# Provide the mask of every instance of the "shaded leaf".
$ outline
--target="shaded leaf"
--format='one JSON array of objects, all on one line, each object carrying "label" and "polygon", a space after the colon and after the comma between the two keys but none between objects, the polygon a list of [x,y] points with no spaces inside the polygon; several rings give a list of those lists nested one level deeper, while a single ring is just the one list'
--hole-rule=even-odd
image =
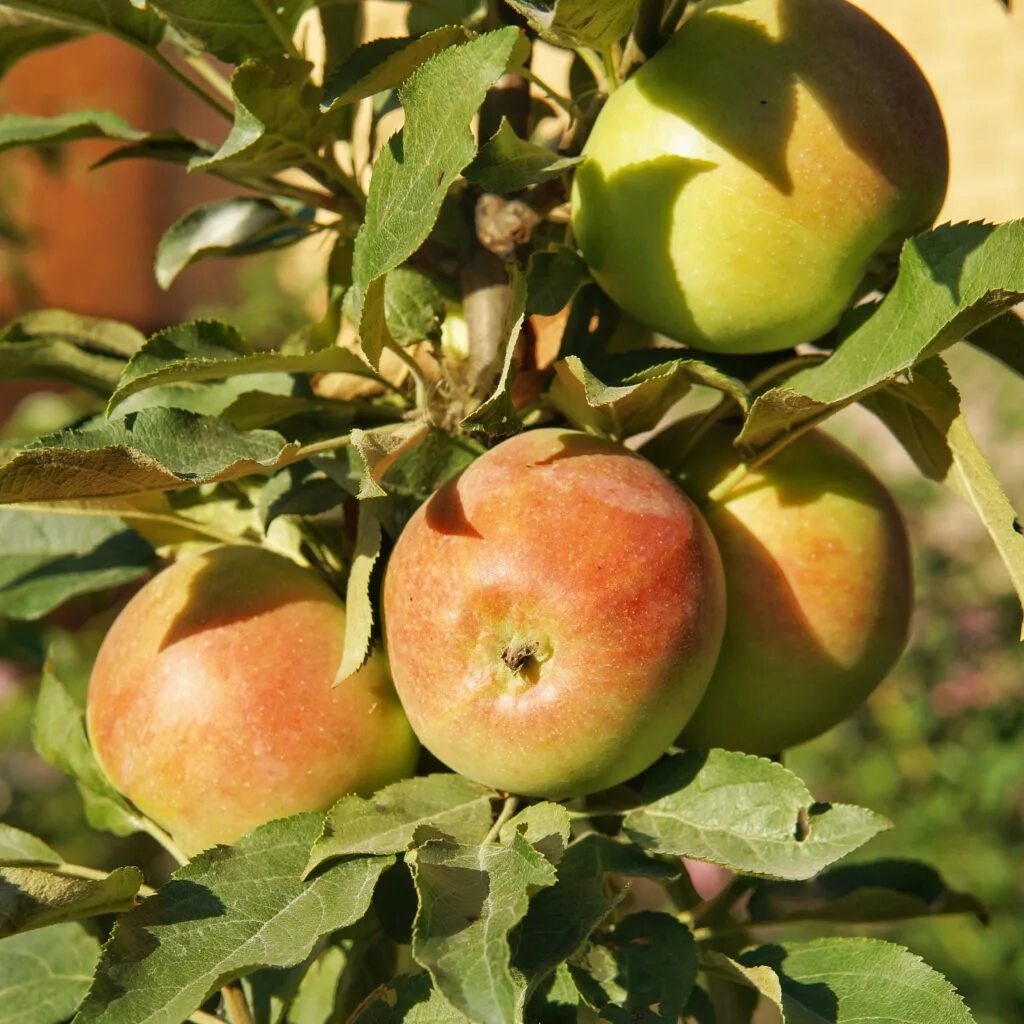
[{"label": "shaded leaf", "polygon": [[404,852],[417,842],[438,838],[465,845],[481,842],[491,827],[492,819],[491,800],[498,798],[495,792],[455,774],[440,773],[399,781],[377,792],[371,800],[351,794],[340,799],[327,814],[322,834],[313,847],[307,871],[311,871],[331,859],[358,854],[387,854]]},{"label": "shaded leaf", "polygon": [[686,752],[665,757],[645,776],[641,806],[625,815],[623,828],[636,843],[653,852],[714,862],[738,873],[787,879],[806,879],[892,825],[873,811],[848,805],[816,805],[800,779],[779,764],[762,758],[721,750]]},{"label": "shaded leaf", "polygon": [[59,1024],[71,1017],[90,985],[94,968],[100,953],[100,943],[77,923],[58,924],[43,931],[32,931],[0,940],[0,1019],[7,1024]]},{"label": "shaded leaf", "polygon": [[94,985],[76,1017],[77,1024],[141,1024],[161,1015],[166,1020],[183,1020],[219,987],[257,967],[287,967],[307,959],[319,938],[358,921],[368,909],[375,883],[391,858],[356,858],[333,865],[309,883],[300,877],[322,820],[319,815],[307,814],[268,823],[248,834],[233,847],[219,847],[198,856],[174,873],[171,881],[138,908],[120,918],[104,950]]},{"label": "shaded leaf", "polygon": [[382,532],[376,505],[371,502],[361,502],[358,511],[356,542],[352,557],[346,591],[346,618],[343,654],[333,682],[334,686],[341,685],[365,664],[370,655],[374,617],[374,609],[370,586],[374,567],[381,554]]},{"label": "shaded leaf", "polygon": [[421,443],[431,433],[430,425],[423,421],[409,421],[368,430],[354,429],[350,435],[352,452],[356,456],[360,475],[359,489],[356,496],[360,499],[371,499],[385,496],[386,492],[380,483],[401,455]]},{"label": "shaded leaf", "polygon": [[701,956],[701,967],[709,977],[752,991],[751,1000],[755,1001],[761,997],[771,1009],[771,1024],[787,1024],[783,1015],[782,990],[779,977],[770,966],[758,965],[748,965],[737,961],[717,951],[711,950]]},{"label": "shaded leaf", "polygon": [[408,854],[419,898],[419,908],[413,927],[412,951],[415,959],[426,969],[449,1002],[479,1024],[501,1024],[521,1018],[526,996],[525,979],[511,968],[509,934],[526,914],[532,893],[555,883],[555,869],[517,833],[513,833],[511,843],[486,843],[480,846],[460,846],[444,842],[432,842]]},{"label": "shaded leaf", "polygon": [[6,459],[0,463],[0,503],[42,501],[124,495],[229,479],[277,466],[298,449],[270,430],[240,432],[225,421],[172,409],[144,409],[117,420],[93,422],[74,430],[67,430],[38,439],[29,447],[5,452]]},{"label": "shaded leaf", "polygon": [[576,252],[564,246],[547,250],[534,252],[530,257],[527,270],[527,294],[526,309],[529,314],[554,315],[566,306],[573,298],[579,289],[590,280],[587,266]]},{"label": "shaded leaf", "polygon": [[44,842],[31,834],[6,824],[0,823],[0,863],[7,865],[25,863],[57,865],[61,863],[61,857]]},{"label": "shaded leaf", "polygon": [[565,853],[571,833],[571,821],[568,811],[561,804],[542,802],[525,807],[502,825],[499,835],[501,842],[510,843],[517,834],[522,836],[526,842],[540,853],[551,863],[557,865]]},{"label": "shaded leaf", "polygon": [[0,8],[0,77],[22,58],[36,51],[56,45],[75,38],[77,33],[56,21],[37,16]]},{"label": "shaded leaf", "polygon": [[44,309],[26,313],[8,323],[0,334],[0,338],[6,342],[53,339],[60,338],[86,351],[128,359],[144,344],[145,336],[132,326],[117,321],[81,315],[57,309]]},{"label": "shaded leaf", "polygon": [[151,5],[144,9],[137,6],[130,0],[4,0],[4,6],[27,13],[44,16],[56,22],[73,27],[78,30],[97,31],[116,36],[128,42],[150,48],[155,47],[163,37],[166,29],[165,23],[150,9]]},{"label": "shaded leaf", "polygon": [[184,269],[197,260],[212,256],[244,256],[290,245],[308,236],[315,228],[311,209],[289,201],[258,198],[231,198],[202,204],[190,211],[168,228],[158,243],[155,258],[155,273],[158,284],[166,290]]},{"label": "shaded leaf", "polygon": [[143,575],[154,561],[153,551],[140,537],[125,528],[118,519],[98,516],[87,518],[29,511],[0,509],[0,615],[18,619],[38,619],[72,597],[117,587]]},{"label": "shaded leaf", "polygon": [[767,945],[741,956],[740,963],[747,968],[765,967],[775,971],[781,984],[782,1008],[788,1021],[819,1021],[828,1024],[853,1024],[867,1019],[897,1024],[972,1024],[973,1019],[953,985],[916,956],[898,945],[870,938],[827,938],[810,942]]},{"label": "shaded leaf", "polygon": [[456,26],[444,26],[421,35],[393,38],[378,38],[365,43],[348,54],[342,63],[327,70],[324,77],[323,106],[325,110],[332,110],[402,84],[423,62],[447,47],[466,40],[468,36],[463,28]]},{"label": "shaded leaf", "polygon": [[360,1005],[349,1019],[346,1024],[453,1024],[471,1024],[468,1018],[450,1005],[433,985],[429,974],[424,973],[416,975],[401,975],[379,987]]},{"label": "shaded leaf", "polygon": [[566,156],[521,138],[516,134],[507,118],[503,117],[497,131],[481,148],[464,172],[466,178],[493,193],[510,193],[557,178],[581,162],[582,157]]},{"label": "shaded leaf", "polygon": [[906,241],[901,254],[899,275],[893,289],[869,316],[864,309],[852,309],[838,327],[839,346],[830,358],[816,366],[796,372],[782,384],[766,391],[755,401],[738,442],[754,446],[765,445],[791,428],[855,401],[977,330],[1024,298],[1024,220],[995,226],[977,223],[946,225]]},{"label": "shaded leaf", "polygon": [[972,333],[968,339],[971,344],[997,359],[1018,374],[1024,375],[1024,320],[1016,311],[1011,311],[991,321]]},{"label": "shaded leaf", "polygon": [[135,906],[135,897],[143,882],[142,871],[133,867],[118,868],[102,879],[73,878],[46,867],[26,866],[2,866],[0,870],[0,938],[20,932],[109,913],[117,913]]},{"label": "shaded leaf", "polygon": [[86,109],[48,117],[24,114],[6,114],[0,118],[0,152],[24,146],[51,145],[85,139],[107,139],[136,142],[145,138],[146,133],[134,129],[118,115],[112,112]]},{"label": "shaded leaf", "polygon": [[581,46],[604,48],[617,41],[627,34],[634,19],[639,0],[507,0],[510,6],[526,17],[530,25],[546,40],[563,47],[574,48]]}]

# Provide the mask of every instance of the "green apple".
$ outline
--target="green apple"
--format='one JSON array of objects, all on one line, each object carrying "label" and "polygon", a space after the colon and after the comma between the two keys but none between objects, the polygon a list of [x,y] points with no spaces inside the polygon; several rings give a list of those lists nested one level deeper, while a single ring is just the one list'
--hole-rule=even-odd
[{"label": "green apple", "polygon": [[656,331],[710,352],[745,353],[779,350],[817,338],[833,327],[855,294],[874,258],[892,258],[905,238],[931,224],[942,205],[948,177],[948,142],[936,99],[914,60],[881,26],[846,0],[708,0],[696,5],[669,43],[611,96],[592,129],[573,188],[573,224],[578,244],[597,281],[622,308]]},{"label": "green apple", "polygon": [[719,424],[699,440],[692,454],[679,457],[694,422],[691,418],[673,426],[646,444],[642,452],[670,471],[701,506],[721,552],[726,579],[727,615],[722,651],[704,699],[682,733],[681,743],[694,747],[718,747],[769,755],[819,735],[855,711],[892,669],[906,644],[912,607],[913,588],[908,538],[898,509],[886,488],[853,453],[819,430],[802,435],[716,502],[707,501],[708,492],[739,463],[733,425]]},{"label": "green apple", "polygon": [[343,646],[345,611],[342,602],[318,575],[266,550],[241,546],[220,548],[179,561],[150,580],[121,611],[104,639],[90,678],[86,719],[93,748],[109,780],[149,817],[168,830],[186,854],[238,839],[247,831],[274,818],[326,808],[347,792],[370,793],[413,772],[419,747],[400,706],[381,654],[377,651],[357,674],[332,689]]},{"label": "green apple", "polygon": [[476,781],[521,795],[560,798],[609,788],[642,771],[664,753],[697,706],[715,664],[724,620],[722,567],[712,538],[694,504],[653,465],[617,444],[572,430],[542,429],[525,432],[490,450],[428,500],[405,526],[388,564],[384,584],[384,626],[388,656],[399,695],[420,741],[446,765]]}]

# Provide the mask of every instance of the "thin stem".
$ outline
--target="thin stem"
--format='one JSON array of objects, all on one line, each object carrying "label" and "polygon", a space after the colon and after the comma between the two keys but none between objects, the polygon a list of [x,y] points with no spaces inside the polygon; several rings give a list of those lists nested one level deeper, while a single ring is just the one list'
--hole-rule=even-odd
[{"label": "thin stem", "polygon": [[662,42],[661,29],[665,0],[641,0],[632,31],[628,39],[618,71],[619,78],[623,81],[638,67],[657,52]]},{"label": "thin stem", "polygon": [[146,53],[169,74],[172,76],[207,105],[229,121],[233,121],[233,116],[230,110],[222,105],[219,101],[209,94],[197,83],[190,78],[161,52],[147,49]]},{"label": "thin stem", "polygon": [[592,74],[598,86],[599,91],[607,95],[610,91],[605,66],[600,55],[594,50],[583,47],[576,51]]},{"label": "thin stem", "polygon": [[223,1002],[230,1024],[253,1024],[253,1019],[245,996],[238,984],[229,984],[220,989]]},{"label": "thin stem", "polygon": [[[79,865],[62,862],[51,869],[61,875],[92,880],[105,880],[108,876],[108,872]],[[146,885],[141,885],[138,891],[142,895],[148,897],[156,895],[156,890]]]},{"label": "thin stem", "polygon": [[229,81],[200,55],[182,54],[183,58],[188,65],[220,94],[233,103],[234,97]]},{"label": "thin stem", "polygon": [[798,355],[771,366],[755,376],[749,382],[748,387],[751,393],[759,390],[768,384],[782,377],[786,376],[791,372],[806,366],[816,364],[825,360],[826,355]]},{"label": "thin stem", "polygon": [[683,15],[688,4],[688,0],[670,0],[665,12],[662,22],[662,30],[669,33],[674,32],[678,25]]},{"label": "thin stem", "polygon": [[681,460],[691,453],[699,440],[721,419],[731,410],[735,400],[730,396],[724,394],[720,401],[703,413],[687,436],[685,441],[678,453],[678,458]]},{"label": "thin stem", "polygon": [[539,88],[558,106],[572,118],[577,117],[579,112],[571,98],[560,93],[529,69],[525,68],[518,68],[517,73]]},{"label": "thin stem", "polygon": [[351,443],[349,435],[332,438],[302,446],[288,462],[297,462],[324,453],[334,451],[346,447]]},{"label": "thin stem", "polygon": [[753,880],[744,876],[736,876],[713,898],[709,901],[703,910],[695,915],[694,920],[695,929],[714,929],[719,923],[729,920],[730,912],[737,902],[753,886]]},{"label": "thin stem", "polygon": [[296,47],[290,34],[271,3],[266,0],[253,0],[253,3],[282,45],[288,55],[303,61],[304,57]]},{"label": "thin stem", "polygon": [[501,829],[508,820],[515,814],[518,807],[519,801],[518,797],[509,795],[505,800],[502,809],[487,835],[483,841],[483,845],[494,842],[500,833]]},{"label": "thin stem", "polygon": [[306,150],[308,161],[323,173],[329,181],[339,186],[356,200],[361,208],[365,206],[366,196],[356,181],[344,173],[335,161],[324,158],[310,148]]},{"label": "thin stem", "polygon": [[224,1021],[219,1017],[201,1010],[196,1010],[189,1016],[188,1020],[194,1024],[224,1024]]},{"label": "thin stem", "polygon": [[421,368],[402,345],[394,344],[389,347],[407,367],[415,385],[415,403],[417,408],[426,415],[429,411],[429,396],[430,388]]},{"label": "thin stem", "polygon": [[619,63],[621,59],[621,47],[616,43],[601,52],[607,83],[607,87],[609,94],[615,91],[620,84],[618,72]]},{"label": "thin stem", "polygon": [[142,829],[158,842],[171,857],[177,861],[180,866],[188,862],[188,857],[165,831],[148,819],[142,819],[141,824]]}]

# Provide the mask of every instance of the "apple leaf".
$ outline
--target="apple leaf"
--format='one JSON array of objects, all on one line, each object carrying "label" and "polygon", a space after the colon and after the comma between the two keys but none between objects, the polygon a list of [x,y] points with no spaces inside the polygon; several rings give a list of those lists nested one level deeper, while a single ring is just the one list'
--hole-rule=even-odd
[{"label": "apple leaf", "polygon": [[520,34],[516,28],[509,27],[484,34],[469,42],[444,49],[424,62],[398,91],[405,111],[405,126],[380,153],[370,185],[365,221],[356,238],[353,271],[360,338],[372,364],[379,356],[384,325],[382,277],[408,259],[427,237],[434,225],[448,189],[477,151],[470,124],[489,88],[505,69]]},{"label": "apple leaf", "polygon": [[571,49],[583,46],[602,49],[618,41],[629,32],[640,0],[543,0],[507,0],[510,6],[524,16],[535,31],[544,39],[556,45]]},{"label": "apple leaf", "polygon": [[144,880],[140,870],[133,867],[118,868],[102,879],[87,879],[72,877],[42,866],[0,866],[0,939],[19,932],[110,913],[118,913],[136,906],[136,895]]},{"label": "apple leaf", "polygon": [[361,500],[383,497],[387,493],[381,485],[381,481],[400,456],[424,441],[431,431],[430,425],[424,421],[410,421],[393,425],[388,425],[370,430],[355,429],[350,433],[351,450],[356,459],[360,477],[360,485],[356,496]]},{"label": "apple leaf", "polygon": [[288,967],[306,960],[321,937],[357,922],[366,913],[379,875],[393,860],[387,857],[352,858],[333,865],[307,883],[301,877],[311,846],[323,823],[320,815],[306,814],[272,822],[253,831],[231,847],[219,847],[199,855],[179,869],[157,894],[118,921],[104,950],[94,983],[76,1018],[77,1024],[143,1024],[159,1016],[168,1021],[185,1019],[221,986],[257,967]]},{"label": "apple leaf", "polygon": [[0,864],[6,865],[17,864],[42,864],[57,865],[61,863],[61,857],[44,842],[31,834],[6,824],[0,823]]},{"label": "apple leaf", "polygon": [[527,269],[527,296],[526,309],[528,314],[554,315],[564,308],[590,279],[587,266],[576,252],[563,245],[546,250],[534,252],[530,257]]},{"label": "apple leaf", "polygon": [[281,55],[245,61],[232,75],[231,84],[235,107],[233,127],[219,149],[213,154],[192,160],[189,170],[212,170],[243,178],[264,178],[305,163],[323,147],[329,135],[331,122],[320,114],[321,90],[310,81],[312,65],[302,60]]},{"label": "apple leaf", "polygon": [[302,14],[310,5],[309,0],[276,0],[272,3],[255,3],[250,0],[215,0],[199,4],[192,0],[147,0],[147,6],[160,14],[198,49],[206,51],[229,63],[240,63],[250,57],[279,54],[284,50]]},{"label": "apple leaf", "polygon": [[166,25],[151,9],[152,5],[143,8],[128,0],[4,0],[4,6],[19,11],[42,16],[77,30],[96,31],[116,36],[127,42],[147,48],[155,48],[164,36]]},{"label": "apple leaf", "polygon": [[946,914],[972,914],[985,924],[989,918],[983,906],[972,896],[950,890],[936,870],[920,862],[903,860],[881,860],[833,868],[810,880],[799,882],[762,881],[755,886],[748,903],[748,912],[752,922],[825,921],[854,923],[896,920]]},{"label": "apple leaf", "polygon": [[779,977],[771,967],[762,965],[748,966],[733,959],[717,951],[711,950],[701,955],[701,969],[712,978],[753,991],[752,999],[763,998],[766,1012],[763,1024],[788,1024],[783,1014],[783,995]]},{"label": "apple leaf", "polygon": [[391,854],[404,852],[415,844],[432,839],[443,839],[455,844],[470,845],[481,842],[491,827],[492,819],[491,801],[498,797],[494,791],[455,774],[440,773],[399,781],[377,792],[371,800],[354,795],[343,796],[327,814],[322,834],[313,846],[307,873],[329,860],[359,854]]},{"label": "apple leaf", "polygon": [[666,757],[645,776],[641,807],[627,813],[623,823],[625,831],[639,846],[657,853],[713,862],[741,874],[797,880],[808,878],[892,825],[877,813],[855,806],[815,804],[799,778],[777,763],[761,758],[717,749],[709,751],[691,751]]},{"label": "apple leaf", "polygon": [[20,147],[52,145],[84,139],[105,139],[136,142],[146,139],[147,133],[134,129],[122,118],[113,112],[84,109],[47,117],[23,114],[8,114],[0,117],[0,152]]},{"label": "apple leaf", "polygon": [[1024,606],[1024,536],[1020,520],[988,462],[972,436],[960,407],[960,397],[942,360],[936,357],[917,367],[910,381],[894,383],[868,397],[863,404],[880,418],[900,441],[926,477],[945,483],[975,508],[1006,566],[1020,601]]},{"label": "apple leaf", "polygon": [[510,193],[557,178],[581,162],[582,157],[566,156],[521,138],[515,132],[507,118],[503,117],[496,133],[484,144],[464,172],[466,178],[493,193]]},{"label": "apple leaf", "polygon": [[630,1024],[640,1019],[655,1024],[677,1024],[695,984],[697,972],[697,947],[690,929],[670,914],[642,911],[624,918],[611,933],[569,967],[577,989],[589,1005],[609,1024]]},{"label": "apple leaf", "polygon": [[1017,374],[1024,376],[1024,320],[1016,311],[1012,310],[986,324],[971,334],[968,339],[971,344],[997,359]]},{"label": "apple leaf", "polygon": [[514,264],[507,264],[510,281],[508,303],[499,334],[504,347],[501,356],[501,371],[492,393],[468,416],[462,420],[461,426],[465,429],[493,436],[509,435],[521,429],[522,424],[513,401],[514,363],[525,315],[526,289],[526,278]]},{"label": "apple leaf", "polygon": [[281,435],[267,430],[240,432],[222,420],[172,409],[143,409],[118,420],[92,421],[81,427],[46,436],[20,449],[0,452],[0,503],[26,502],[127,495],[144,491],[163,490],[228,479],[279,466],[298,451],[298,446],[287,443]]},{"label": "apple leaf", "polygon": [[405,856],[412,870],[420,905],[413,925],[412,952],[417,962],[424,966],[449,1002],[479,1024],[500,1024],[521,1019],[527,991],[523,977],[513,973],[510,962],[509,933],[525,917],[532,894],[555,883],[555,868],[516,832],[509,843],[491,843],[470,847],[434,840]]},{"label": "apple leaf", "polygon": [[21,620],[38,619],[74,596],[110,589],[142,576],[153,563],[154,555],[149,545],[115,518],[98,516],[89,518],[0,508],[0,615]]},{"label": "apple leaf", "polygon": [[0,76],[4,75],[22,58],[36,51],[60,44],[74,38],[78,33],[52,20],[0,8]]},{"label": "apple leaf", "polygon": [[764,446],[795,426],[823,416],[861,398],[968,335],[1024,299],[1024,220],[994,226],[978,223],[946,225],[908,240],[903,247],[897,284],[869,316],[859,307],[850,311],[838,327],[839,345],[826,361],[794,373],[781,384],[762,393],[753,404],[738,443],[753,446]]},{"label": "apple leaf", "polygon": [[56,674],[52,660],[48,658],[43,669],[32,725],[32,740],[37,751],[44,760],[75,780],[85,801],[87,819],[93,827],[122,835],[144,830],[147,820],[117,792],[103,773],[87,739],[83,711],[75,702]]},{"label": "apple leaf", "polygon": [[401,975],[378,987],[367,999],[362,1002],[348,1019],[347,1024],[442,1024],[473,1024],[470,1020],[450,1004],[432,984],[430,975],[425,973],[414,975]]},{"label": "apple leaf", "polygon": [[816,1020],[828,1024],[851,1024],[869,1019],[877,1021],[897,1021],[901,1024],[973,1024],[973,1018],[951,984],[914,954],[895,944],[871,938],[825,938],[803,943],[781,943],[764,946],[740,956],[740,963],[748,969],[767,968],[775,972],[781,986],[781,1007],[788,1021]]},{"label": "apple leaf", "polygon": [[385,313],[388,330],[394,340],[403,346],[426,340],[440,340],[441,326],[445,310],[445,305],[441,293],[433,279],[423,272],[412,267],[402,266],[390,272],[387,276],[385,284]]},{"label": "apple leaf", "polygon": [[373,570],[381,554],[382,532],[378,511],[374,503],[366,501],[359,504],[355,547],[353,552],[346,589],[346,622],[342,657],[332,685],[339,686],[365,664],[371,653],[374,610],[370,586]]},{"label": "apple leaf", "polygon": [[315,229],[312,209],[292,200],[244,197],[218,200],[195,207],[167,229],[157,246],[154,265],[156,279],[161,288],[167,289],[184,269],[197,260],[212,256],[243,256],[291,245],[309,236]]},{"label": "apple leaf", "polygon": [[608,886],[608,874],[650,878],[663,885],[678,877],[681,869],[649,856],[633,845],[622,843],[596,833],[589,833],[570,845],[558,864],[556,884],[536,894],[516,936],[513,964],[536,986],[560,964],[574,955],[626,894],[625,888]]},{"label": "apple leaf", "polygon": [[528,806],[509,819],[501,828],[499,835],[500,841],[509,844],[517,834],[523,836],[524,840],[555,866],[559,863],[568,845],[571,832],[571,821],[568,811],[561,804],[544,802]]},{"label": "apple leaf", "polygon": [[80,315],[57,309],[43,309],[25,313],[8,323],[0,333],[0,340],[7,342],[26,342],[32,340],[63,340],[85,351],[127,359],[134,355],[145,342],[145,336],[132,326],[117,321]]},{"label": "apple leaf", "polygon": [[7,1024],[60,1024],[70,1018],[88,989],[100,952],[100,943],[78,923],[59,924],[42,931],[32,931],[9,937],[0,942],[0,1019]]},{"label": "apple leaf", "polygon": [[373,39],[363,44],[347,54],[343,62],[327,70],[324,77],[323,106],[324,110],[333,110],[400,85],[426,60],[450,46],[468,39],[468,33],[460,26],[447,24],[424,34],[407,37]]},{"label": "apple leaf", "polygon": [[108,416],[128,397],[147,388],[176,383],[195,383],[247,375],[275,373],[299,373],[344,372],[372,378],[377,377],[354,352],[335,346],[307,353],[252,352],[234,327],[217,321],[198,320],[177,325],[153,335],[128,363],[108,404]]}]

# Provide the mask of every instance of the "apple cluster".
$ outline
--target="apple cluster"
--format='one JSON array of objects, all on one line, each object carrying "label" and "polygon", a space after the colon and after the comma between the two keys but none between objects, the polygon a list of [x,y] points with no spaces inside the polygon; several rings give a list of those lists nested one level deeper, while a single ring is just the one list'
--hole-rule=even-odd
[{"label": "apple cluster", "polygon": [[[720,486],[740,463],[735,423],[723,419],[705,430],[686,418],[655,434],[639,451],[558,425],[528,430],[493,447],[421,505],[396,542],[382,583],[385,653],[376,649],[358,673],[334,687],[345,630],[343,603],[319,576],[259,547],[224,547],[182,560],[150,581],[125,607],[106,637],[89,684],[88,727],[97,756],[113,783],[191,853],[279,816],[325,808],[346,792],[365,794],[415,771],[420,742],[449,768],[502,791],[558,799],[610,788],[644,771],[673,744],[771,755],[822,733],[858,707],[895,664],[906,641],[913,598],[908,539],[898,510],[885,488],[856,456],[820,431],[806,432],[723,494]],[[936,215],[948,177],[945,133],[933,95],[910,56],[875,23],[843,0],[721,0],[700,5],[668,45],[612,95],[594,126],[573,186],[573,227],[594,278],[620,306],[647,327],[703,351],[745,354],[788,349],[829,332],[883,258]]]}]

